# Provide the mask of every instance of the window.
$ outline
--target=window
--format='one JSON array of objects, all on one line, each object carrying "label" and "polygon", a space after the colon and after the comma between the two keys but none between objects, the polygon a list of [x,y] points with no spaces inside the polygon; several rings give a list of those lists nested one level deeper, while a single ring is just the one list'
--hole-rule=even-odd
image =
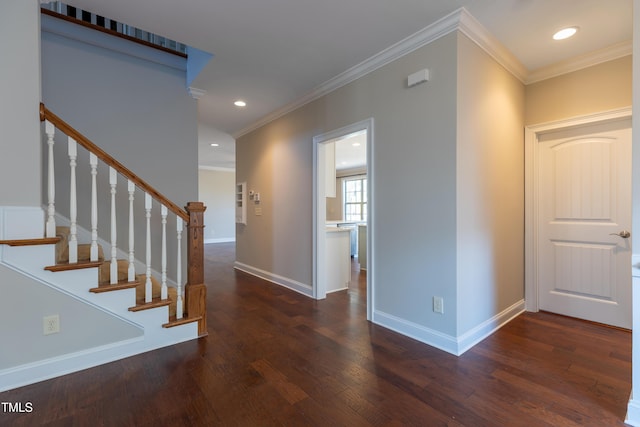
[{"label": "window", "polygon": [[366,177],[357,177],[359,178],[345,179],[344,184],[344,215],[345,221],[366,221],[367,217],[367,181]]}]

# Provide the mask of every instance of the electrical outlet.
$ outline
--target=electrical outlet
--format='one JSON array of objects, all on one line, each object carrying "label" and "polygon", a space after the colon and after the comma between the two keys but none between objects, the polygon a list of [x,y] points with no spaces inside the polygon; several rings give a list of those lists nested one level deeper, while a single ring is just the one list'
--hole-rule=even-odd
[{"label": "electrical outlet", "polygon": [[43,334],[46,335],[52,334],[60,332],[60,326],[59,315],[55,315],[47,316],[43,317]]},{"label": "electrical outlet", "polygon": [[443,298],[441,297],[434,296],[433,299],[433,311],[437,313],[442,314],[444,313],[443,300]]}]

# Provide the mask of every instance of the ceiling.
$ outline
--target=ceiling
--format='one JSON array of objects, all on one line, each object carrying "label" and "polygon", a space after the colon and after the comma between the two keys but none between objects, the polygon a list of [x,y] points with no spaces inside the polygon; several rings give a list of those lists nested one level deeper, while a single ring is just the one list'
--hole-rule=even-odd
[{"label": "ceiling", "polygon": [[[91,0],[67,0],[66,3],[175,40],[214,54],[213,58],[191,85],[207,92],[198,102],[200,130],[200,165],[233,167],[234,138],[268,115],[299,100],[329,80],[424,28],[462,6],[512,53],[529,73],[581,56],[625,43],[629,45],[632,35],[632,0],[321,0]],[[563,42],[552,41],[551,36],[559,28],[578,25],[580,29],[576,36]],[[232,102],[241,98],[248,103],[244,108],[235,107]],[[220,145],[214,149],[209,144],[214,142]]]},{"label": "ceiling", "polygon": [[366,132],[357,132],[335,140],[335,164],[337,172],[348,171],[361,170],[366,167]]}]

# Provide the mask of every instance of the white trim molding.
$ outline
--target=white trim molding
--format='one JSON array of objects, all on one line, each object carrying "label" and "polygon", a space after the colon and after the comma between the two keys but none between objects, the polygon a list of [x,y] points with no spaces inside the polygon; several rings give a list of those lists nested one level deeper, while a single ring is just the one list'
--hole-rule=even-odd
[{"label": "white trim molding", "polygon": [[366,131],[366,167],[365,174],[367,178],[368,209],[367,224],[367,282],[366,286],[367,292],[367,320],[371,320],[373,315],[373,309],[375,302],[375,210],[375,198],[373,190],[375,178],[374,173],[374,119],[371,117],[313,137],[313,157],[312,210],[313,214],[312,221],[313,236],[312,241],[312,282],[313,298],[322,299],[326,298],[325,273],[321,267],[325,264],[326,214],[326,199],[324,195],[324,170],[320,169],[321,157],[321,145],[334,139],[362,131]]},{"label": "white trim molding", "polygon": [[300,98],[271,113],[232,135],[236,139],[273,121],[317,99],[386,65],[458,29],[462,15],[468,13],[464,8],[460,8],[430,25],[384,50],[327,81]]},{"label": "white trim molding", "polygon": [[539,153],[538,142],[540,136],[552,131],[579,126],[591,123],[600,123],[628,118],[632,115],[631,107],[619,109],[565,119],[526,127],[525,132],[525,268],[525,307],[527,311],[537,312],[539,308],[537,263],[538,265],[538,228],[539,214],[538,209],[539,187],[538,183]]},{"label": "white trim molding", "polygon": [[515,318],[524,311],[524,301],[521,300],[467,332],[457,337],[449,335],[398,317],[378,310],[374,311],[373,323],[387,328],[454,355],[459,356]]},{"label": "white trim molding", "polygon": [[201,170],[217,171],[222,172],[234,172],[237,170],[234,168],[224,167],[214,166],[198,165],[198,169]]},{"label": "white trim molding", "polygon": [[462,354],[489,336],[525,311],[525,304],[524,300],[520,300],[506,309],[461,335],[457,337],[457,347],[458,355]]},{"label": "white trim molding", "polygon": [[595,65],[631,54],[632,44],[631,40],[610,46],[595,52],[580,56],[531,72],[495,37],[472,16],[466,9],[462,7],[421,30],[321,84],[306,94],[281,108],[272,112],[232,135],[236,139],[257,129],[289,113],[398,59],[454,31],[458,30],[468,37],[496,61],[525,85]]},{"label": "white trim molding", "polygon": [[187,88],[190,95],[193,99],[198,100],[204,96],[207,92],[206,90],[200,89],[191,86]]},{"label": "white trim molding", "polygon": [[628,56],[632,54],[632,41],[628,40],[590,53],[572,58],[531,72],[525,80],[525,84],[530,84],[576,71],[623,57]]},{"label": "white trim molding", "polygon": [[227,243],[235,242],[237,240],[233,237],[228,237],[230,238],[216,238],[204,239],[204,244]]},{"label": "white trim molding", "polygon": [[288,278],[236,261],[234,264],[235,269],[284,287],[309,297],[313,297],[313,293],[312,286],[292,279]]},{"label": "white trim molding", "polygon": [[[632,426],[640,426],[640,402],[632,397],[628,402],[626,418],[625,419],[625,424]],[[633,397],[633,390],[632,395]]]},{"label": "white trim molding", "polygon": [[460,17],[459,30],[468,37],[490,56],[524,84],[528,75],[528,69],[478,21],[462,7]]}]

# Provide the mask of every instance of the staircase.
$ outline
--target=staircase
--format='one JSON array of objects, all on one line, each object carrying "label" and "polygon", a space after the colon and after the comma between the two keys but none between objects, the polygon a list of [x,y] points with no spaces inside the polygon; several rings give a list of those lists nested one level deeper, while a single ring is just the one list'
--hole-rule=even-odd
[{"label": "staircase", "polygon": [[[40,109],[45,128],[48,153],[47,195],[45,221],[39,228],[45,231],[43,237],[23,238],[0,240],[0,264],[55,290],[101,310],[139,329],[139,337],[104,347],[0,371],[0,391],[33,382],[206,335],[206,291],[203,274],[203,203],[191,202],[182,210],[41,104]],[[70,172],[69,219],[55,212],[56,179],[54,161],[55,138],[66,138]],[[109,193],[106,197],[111,201],[108,233],[98,231],[98,205],[97,182],[98,160],[109,167]],[[126,252],[117,246],[118,235],[127,234],[117,228],[117,208],[118,177],[127,179],[126,194],[129,203],[123,211],[128,211],[128,247]],[[91,175],[91,195],[79,197],[76,192],[78,145],[88,150]],[[136,256],[134,224],[146,223],[145,260],[139,260]],[[171,212],[175,217],[176,238],[174,247],[168,245],[167,220]],[[186,285],[182,276],[182,235],[186,224]],[[175,282],[169,280],[167,256],[173,251],[175,256]],[[144,212],[136,218],[136,194],[144,194]],[[91,218],[90,230],[82,227],[77,220],[79,211]],[[155,205],[156,219],[159,205],[160,231],[152,227],[152,213]],[[7,215],[0,213],[3,228],[7,226]],[[153,252],[161,252],[160,259],[152,261]],[[101,238],[101,234],[109,234],[110,242]],[[88,199],[88,206],[81,203]]]},{"label": "staircase", "polygon": [[[126,289],[135,289],[135,303],[128,307],[129,311],[135,312],[156,307],[168,306],[168,321],[162,326],[166,328],[199,321],[201,316],[177,319],[177,311],[184,312],[184,299],[177,296],[177,287],[168,287],[166,299],[162,299],[162,287],[160,283],[155,277],[151,276],[152,292],[151,303],[145,303],[145,289],[146,277],[143,273],[135,275],[135,280],[130,282],[128,278],[128,260],[118,260],[118,282],[114,286],[110,282],[110,262],[104,260],[102,245],[98,245],[98,260],[94,262],[90,258],[91,244],[78,244],[78,263],[69,264],[69,253],[68,244],[70,232],[70,227],[62,226],[56,226],[56,233],[58,241],[55,246],[56,264],[44,268],[49,271],[64,271],[69,269],[86,268],[95,268],[96,264],[98,269],[98,285],[88,290],[93,293],[109,292]],[[178,309],[178,301],[182,306]]]}]

